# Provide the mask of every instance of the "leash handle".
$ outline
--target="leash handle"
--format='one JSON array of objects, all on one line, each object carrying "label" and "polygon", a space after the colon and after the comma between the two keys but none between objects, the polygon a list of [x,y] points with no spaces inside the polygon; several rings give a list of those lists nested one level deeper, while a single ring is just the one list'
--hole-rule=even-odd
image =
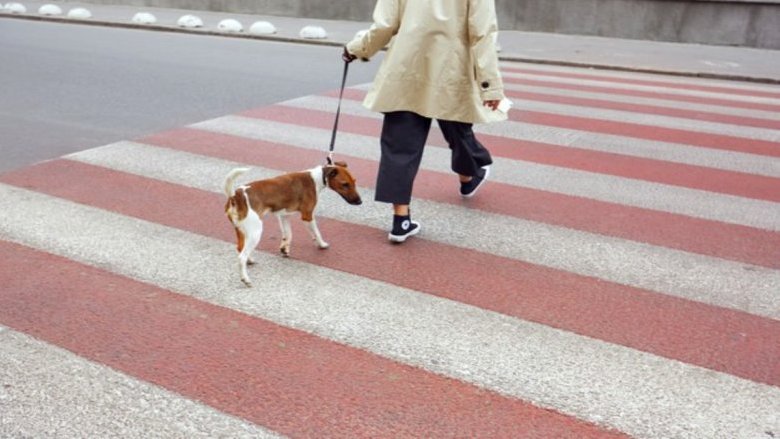
[{"label": "leash handle", "polygon": [[327,159],[327,163],[331,166],[333,163],[333,156],[335,145],[336,133],[337,133],[343,95],[346,83],[347,75],[348,71],[349,63],[345,61],[344,64],[344,68],[337,109],[329,149],[329,153]]}]

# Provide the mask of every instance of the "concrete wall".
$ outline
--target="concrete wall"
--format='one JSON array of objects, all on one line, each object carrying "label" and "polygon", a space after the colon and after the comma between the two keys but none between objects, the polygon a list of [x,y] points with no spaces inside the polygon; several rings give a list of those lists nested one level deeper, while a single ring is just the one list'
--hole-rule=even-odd
[{"label": "concrete wall", "polygon": [[497,0],[497,7],[500,12],[500,24],[502,28],[528,31],[549,32],[649,40],[757,47],[780,49],[780,2],[710,1],[632,0]]},{"label": "concrete wall", "polygon": [[[755,1],[739,0],[691,0],[687,1],[665,0],[495,0],[501,29],[587,35],[665,41],[780,49],[780,0]],[[169,7],[187,9],[345,20],[370,21],[375,0],[79,0],[90,3]]]}]

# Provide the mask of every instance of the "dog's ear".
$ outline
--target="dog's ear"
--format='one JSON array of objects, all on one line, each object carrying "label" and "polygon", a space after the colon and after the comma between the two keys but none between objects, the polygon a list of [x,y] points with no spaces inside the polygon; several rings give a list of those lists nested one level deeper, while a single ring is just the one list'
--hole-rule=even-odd
[{"label": "dog's ear", "polygon": [[334,177],[338,176],[338,169],[335,167],[328,167],[327,170],[327,175],[328,179],[334,178]]},{"label": "dog's ear", "polygon": [[338,161],[334,163],[336,166],[340,166],[341,167],[346,168],[348,167],[346,162],[342,161]]}]

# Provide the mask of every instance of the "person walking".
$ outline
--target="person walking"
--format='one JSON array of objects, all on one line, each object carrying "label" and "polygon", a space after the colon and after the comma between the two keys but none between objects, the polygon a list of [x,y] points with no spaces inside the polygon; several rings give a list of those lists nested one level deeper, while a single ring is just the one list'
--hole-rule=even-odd
[{"label": "person walking", "polygon": [[459,175],[460,193],[463,197],[472,197],[488,177],[492,160],[490,153],[476,138],[472,130],[472,124],[506,119],[506,114],[497,110],[504,95],[495,42],[498,31],[494,0],[378,0],[375,6],[372,27],[361,36],[357,36],[344,47],[342,57],[346,63],[359,58],[366,61],[393,40],[363,103],[368,109],[384,114],[380,143],[381,155],[377,177],[375,200],[393,204],[393,225],[387,239],[398,244],[419,232],[421,225],[411,219],[410,208],[412,190],[432,121],[436,120],[452,152],[451,169]]}]

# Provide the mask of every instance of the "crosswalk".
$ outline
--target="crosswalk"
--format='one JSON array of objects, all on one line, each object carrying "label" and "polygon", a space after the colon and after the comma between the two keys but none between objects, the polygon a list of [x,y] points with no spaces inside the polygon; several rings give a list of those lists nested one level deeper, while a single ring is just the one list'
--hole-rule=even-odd
[{"label": "crosswalk", "polygon": [[381,118],[360,105],[369,84],[347,89],[335,154],[356,174],[364,206],[350,206],[327,192],[318,209],[318,223],[331,249],[317,250],[300,224],[293,223],[296,240],[289,260],[278,256],[278,226],[271,220],[251,273],[256,285],[249,290],[237,280],[234,234],[224,215],[221,185],[226,172],[237,166],[252,166],[247,181],[322,164],[337,102],[334,91],[308,96],[62,157],[0,176],[0,413],[0,437],[211,437],[770,438],[780,436],[780,88],[775,86],[514,63],[502,65],[508,95],[516,102],[509,121],[475,128],[496,159],[490,181],[473,200],[461,200],[449,163],[449,151],[439,131],[432,131],[416,183],[412,208],[424,231],[400,247],[385,242],[390,209],[372,201]]}]

